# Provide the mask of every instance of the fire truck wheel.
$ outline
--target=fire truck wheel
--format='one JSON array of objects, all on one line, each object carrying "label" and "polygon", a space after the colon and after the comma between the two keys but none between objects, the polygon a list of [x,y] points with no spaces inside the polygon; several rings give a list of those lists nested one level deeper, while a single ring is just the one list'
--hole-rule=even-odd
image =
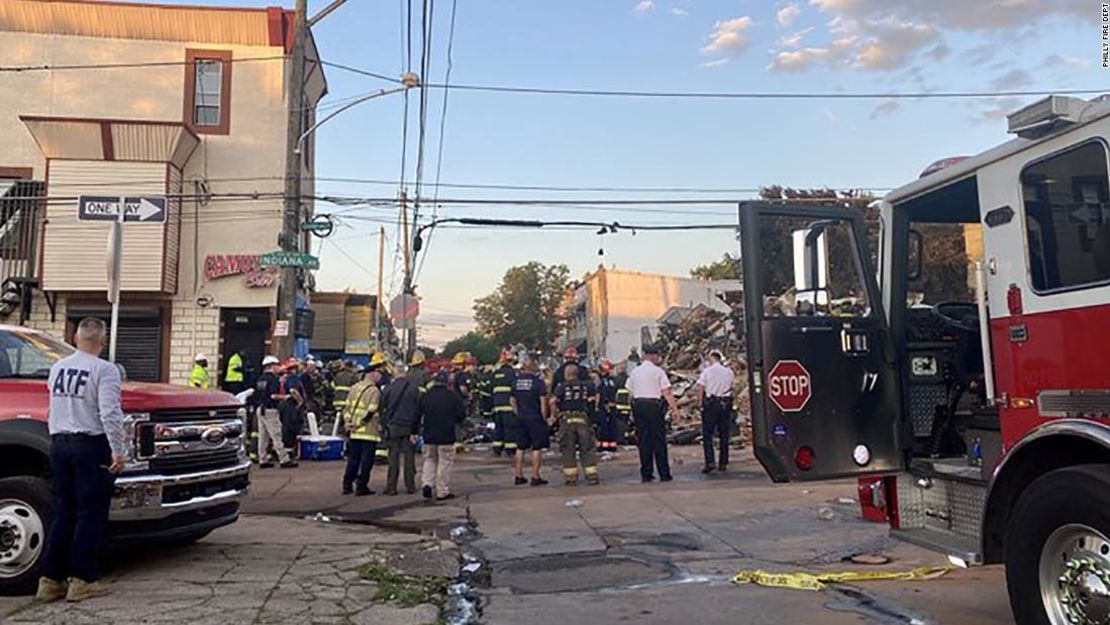
[{"label": "fire truck wheel", "polygon": [[37,584],[47,531],[52,513],[52,504],[50,484],[47,480],[35,477],[11,477],[0,479],[0,595],[13,595],[33,593]]},{"label": "fire truck wheel", "polygon": [[1063,625],[1105,623],[1110,619],[1110,465],[1083,465],[1053,471],[1035,480],[1021,495],[1010,517],[1005,544],[1006,578],[1011,605],[1017,625]]}]

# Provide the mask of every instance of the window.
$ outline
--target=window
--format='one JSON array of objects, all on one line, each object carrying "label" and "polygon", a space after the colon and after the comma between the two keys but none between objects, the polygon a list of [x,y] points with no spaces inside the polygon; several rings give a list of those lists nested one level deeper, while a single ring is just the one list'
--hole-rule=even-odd
[{"label": "window", "polygon": [[217,60],[203,59],[198,59],[195,64],[194,124],[198,126],[218,126],[220,121],[221,77],[222,62]]},{"label": "window", "polygon": [[1091,141],[1027,166],[1020,174],[1025,208],[1030,271],[1033,289],[1037,291],[1052,291],[1110,282],[1110,181],[1108,177],[1106,146],[1101,142]]},{"label": "window", "polygon": [[188,50],[186,54],[185,110],[184,114],[185,122],[196,132],[202,134],[228,134],[230,127],[230,98],[232,59],[230,52],[209,50]]}]

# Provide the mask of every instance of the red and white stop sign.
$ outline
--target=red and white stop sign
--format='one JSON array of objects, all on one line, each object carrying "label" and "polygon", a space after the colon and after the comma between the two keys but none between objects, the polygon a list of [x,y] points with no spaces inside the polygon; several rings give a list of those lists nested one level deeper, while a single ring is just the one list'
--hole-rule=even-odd
[{"label": "red and white stop sign", "polygon": [[812,392],[811,375],[798,360],[781,360],[774,365],[768,377],[769,397],[782,412],[798,412],[802,410],[811,398]]}]

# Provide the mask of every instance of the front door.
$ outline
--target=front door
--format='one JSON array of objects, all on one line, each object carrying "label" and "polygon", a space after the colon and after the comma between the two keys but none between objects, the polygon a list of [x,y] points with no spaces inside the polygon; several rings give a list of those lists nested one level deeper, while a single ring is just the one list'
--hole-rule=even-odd
[{"label": "front door", "polygon": [[876,281],[862,210],[826,207],[796,207],[763,203],[741,205],[743,280],[755,455],[775,482],[807,481],[899,470],[904,462],[898,439],[900,424],[900,389],[893,348]]}]

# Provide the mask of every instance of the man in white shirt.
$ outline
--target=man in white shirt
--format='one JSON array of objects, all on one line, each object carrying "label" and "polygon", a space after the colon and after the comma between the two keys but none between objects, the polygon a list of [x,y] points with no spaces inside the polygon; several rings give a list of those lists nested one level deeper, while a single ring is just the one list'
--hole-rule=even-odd
[{"label": "man in white shirt", "polygon": [[[699,409],[702,413],[702,428],[705,465],[701,473],[708,474],[716,470],[725,472],[729,459],[729,442],[731,426],[733,420],[732,397],[734,374],[732,370],[722,364],[723,356],[719,350],[711,350],[708,356],[709,365],[701,372],[696,385],[696,390]],[[720,440],[719,462],[715,462],[714,445],[715,438]]]},{"label": "man in white shirt", "polygon": [[666,482],[672,480],[668,456],[664,399],[673,413],[678,411],[667,373],[658,366],[659,360],[658,348],[654,344],[644,346],[644,362],[631,371],[626,384],[632,398],[632,413],[636,425],[641,468],[642,482],[654,481],[654,468],[658,469],[660,481]]},{"label": "man in white shirt", "polygon": [[105,344],[106,329],[103,320],[87,318],[79,323],[76,333],[77,351],[53,364],[48,379],[49,402],[48,423],[51,439],[51,467],[54,495],[54,515],[46,543],[43,572],[37,594],[39,600],[50,601],[61,599],[77,601],[106,594],[110,589],[98,580],[99,545],[107,523],[115,475],[124,469],[126,442],[121,405],[121,377],[118,367],[98,357]]}]

